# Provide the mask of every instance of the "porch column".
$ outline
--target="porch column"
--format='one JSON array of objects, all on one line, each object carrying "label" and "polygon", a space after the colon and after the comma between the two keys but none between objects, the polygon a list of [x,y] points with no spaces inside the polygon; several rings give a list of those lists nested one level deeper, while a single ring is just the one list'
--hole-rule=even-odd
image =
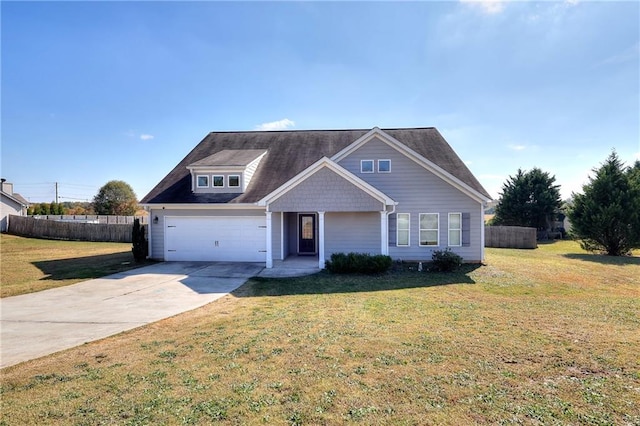
[{"label": "porch column", "polygon": [[273,268],[272,249],[272,212],[268,211],[266,213],[266,268]]},{"label": "porch column", "polygon": [[325,235],[324,228],[325,230],[325,225],[324,216],[325,212],[321,211],[323,212],[318,212],[318,217],[319,221],[318,228],[318,239],[319,237],[318,248],[319,268],[324,270],[325,266],[325,243],[324,239]]},{"label": "porch column", "polygon": [[380,211],[381,217],[381,255],[388,255],[388,215],[386,210],[384,211]]}]

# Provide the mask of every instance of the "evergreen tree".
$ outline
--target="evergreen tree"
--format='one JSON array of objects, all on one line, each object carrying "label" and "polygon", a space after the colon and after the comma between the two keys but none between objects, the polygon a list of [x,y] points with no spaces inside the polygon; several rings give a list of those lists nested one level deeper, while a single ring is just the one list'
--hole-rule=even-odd
[{"label": "evergreen tree", "polygon": [[132,243],[133,245],[132,250],[134,258],[136,262],[144,262],[148,254],[148,242],[145,236],[145,228],[140,225],[140,220],[135,217],[132,232]]},{"label": "evergreen tree", "polygon": [[538,168],[534,168],[526,173],[519,168],[515,176],[510,176],[503,186],[499,203],[496,207],[493,223],[497,225],[533,227],[537,229],[549,229],[561,204],[559,185],[554,185],[556,178]]},{"label": "evergreen tree", "polygon": [[118,215],[129,216],[135,214],[137,207],[137,200],[134,192],[130,185],[123,181],[118,181],[114,180],[107,183],[101,187],[98,193],[93,200],[93,206],[96,214],[101,215]]},{"label": "evergreen tree", "polygon": [[602,252],[615,256],[625,255],[635,248],[640,248],[640,162],[629,168],[625,167],[614,150],[598,170],[594,169],[595,176],[589,178],[589,182],[583,186],[583,194],[574,194],[574,204],[569,214],[572,226],[572,234],[581,241],[581,245],[585,250]]},{"label": "evergreen tree", "polygon": [[43,202],[38,205],[38,212],[35,214],[42,215],[48,215],[49,213],[49,206],[48,204]]}]

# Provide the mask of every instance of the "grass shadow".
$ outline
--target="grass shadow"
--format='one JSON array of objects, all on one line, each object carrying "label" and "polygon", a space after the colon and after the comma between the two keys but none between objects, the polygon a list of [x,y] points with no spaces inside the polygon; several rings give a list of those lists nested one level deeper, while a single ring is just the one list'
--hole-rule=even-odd
[{"label": "grass shadow", "polygon": [[562,241],[564,240],[558,239],[549,239],[545,240],[538,240],[536,241],[538,245],[542,245],[544,246],[549,245],[553,245],[558,242]]},{"label": "grass shadow", "polygon": [[250,279],[247,283],[230,294],[239,297],[251,297],[322,294],[369,292],[395,290],[400,289],[430,287],[457,284],[476,284],[469,274],[479,268],[480,264],[468,264],[461,267],[458,271],[447,273],[441,273],[401,269],[397,268],[387,273],[379,275],[343,274],[334,274],[324,271],[309,276],[285,278],[271,278],[255,277]]},{"label": "grass shadow", "polygon": [[612,256],[596,254],[578,253],[566,253],[561,255],[569,259],[585,261],[598,263],[606,265],[640,265],[640,257],[634,256]]},{"label": "grass shadow", "polygon": [[126,250],[126,252],[64,259],[31,262],[46,276],[40,280],[59,280],[82,279],[92,279],[101,277],[151,264],[153,262],[136,263],[131,252]]}]

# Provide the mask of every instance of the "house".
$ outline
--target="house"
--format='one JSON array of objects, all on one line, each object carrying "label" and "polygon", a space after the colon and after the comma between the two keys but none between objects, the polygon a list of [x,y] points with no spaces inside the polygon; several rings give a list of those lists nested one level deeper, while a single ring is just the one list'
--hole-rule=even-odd
[{"label": "house", "polygon": [[375,129],[368,130],[211,132],[140,202],[150,213],[149,244],[150,258],[168,261],[234,261],[265,262],[267,269],[291,256],[315,256],[321,269],[333,252],[361,252],[390,255],[394,259],[430,261],[432,251],[450,248],[468,262],[481,262],[484,258],[484,207],[491,197],[435,128]]},{"label": "house", "polygon": [[20,194],[13,192],[13,184],[7,182],[3,177],[0,181],[0,232],[6,232],[8,229],[9,219],[9,215],[26,216],[29,202],[23,198]]}]

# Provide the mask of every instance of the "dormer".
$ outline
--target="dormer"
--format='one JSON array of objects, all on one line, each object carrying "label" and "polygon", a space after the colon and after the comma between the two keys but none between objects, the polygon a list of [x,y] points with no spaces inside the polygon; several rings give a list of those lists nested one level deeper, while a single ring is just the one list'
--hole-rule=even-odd
[{"label": "dormer", "polygon": [[191,173],[192,181],[192,191],[195,193],[243,193],[248,186],[261,160],[267,152],[266,150],[247,149],[249,150],[224,150],[193,163],[187,166]]}]

